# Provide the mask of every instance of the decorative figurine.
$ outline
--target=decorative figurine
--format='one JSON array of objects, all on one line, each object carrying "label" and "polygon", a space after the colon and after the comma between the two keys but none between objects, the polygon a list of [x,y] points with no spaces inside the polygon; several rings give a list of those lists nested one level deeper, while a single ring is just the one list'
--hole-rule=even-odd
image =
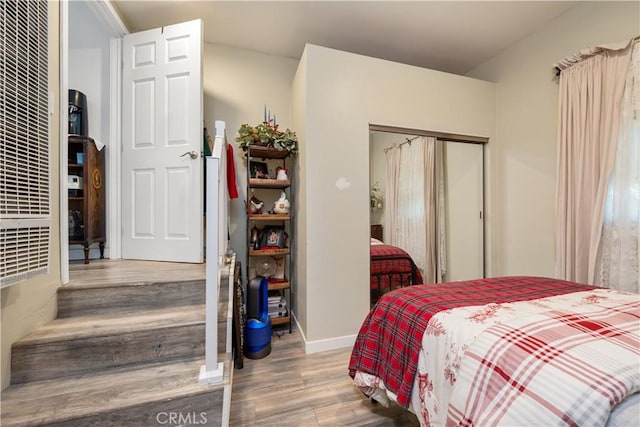
[{"label": "decorative figurine", "polygon": [[254,224],[254,226],[251,230],[250,238],[250,242],[253,246],[259,239],[259,230]]},{"label": "decorative figurine", "polygon": [[264,202],[258,199],[254,196],[252,196],[250,200],[249,207],[249,213],[252,214],[262,214],[264,203]]},{"label": "decorative figurine", "polygon": [[288,180],[288,170],[282,167],[277,167],[276,170],[276,179],[279,180]]},{"label": "decorative figurine", "polygon": [[284,191],[281,194],[280,198],[276,201],[274,202],[273,207],[273,212],[277,214],[285,214],[289,213],[290,203],[286,198],[286,195]]}]

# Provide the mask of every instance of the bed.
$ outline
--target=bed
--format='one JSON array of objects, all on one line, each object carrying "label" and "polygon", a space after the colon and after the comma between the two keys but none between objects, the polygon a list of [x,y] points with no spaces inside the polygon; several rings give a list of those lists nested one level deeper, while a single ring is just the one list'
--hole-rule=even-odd
[{"label": "bed", "polygon": [[366,395],[385,405],[391,400],[415,413],[422,425],[488,426],[493,425],[560,425],[591,426],[638,425],[640,378],[640,298],[636,295],[554,279],[535,277],[505,277],[432,285],[420,285],[399,289],[382,296],[366,318],[356,339],[349,365],[349,375]]},{"label": "bed", "polygon": [[411,257],[405,250],[396,246],[384,244],[379,239],[371,238],[370,251],[370,275],[371,305],[375,304],[379,297],[385,293],[395,289],[422,283],[423,281],[420,271]]}]

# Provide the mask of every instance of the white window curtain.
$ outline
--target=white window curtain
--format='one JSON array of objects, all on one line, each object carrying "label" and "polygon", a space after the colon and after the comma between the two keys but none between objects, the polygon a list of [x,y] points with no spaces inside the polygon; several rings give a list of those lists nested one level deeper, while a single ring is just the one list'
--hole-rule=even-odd
[{"label": "white window curtain", "polygon": [[386,165],[385,188],[385,202],[384,206],[385,226],[383,229],[383,238],[385,242],[392,244],[397,226],[398,219],[396,215],[398,208],[398,196],[400,164],[400,150],[391,147],[385,151]]},{"label": "white window curtain", "polygon": [[600,51],[561,72],[559,86],[559,114],[556,213],[556,274],[558,278],[591,284],[595,283],[595,269],[603,222],[603,215],[608,186],[615,159],[617,137],[621,114],[621,103],[631,52],[629,41],[623,49]]},{"label": "white window curtain", "polygon": [[627,74],[622,103],[622,111],[618,136],[614,169],[611,177],[605,209],[600,253],[596,270],[598,274],[596,283],[601,286],[640,294],[639,252],[640,242],[640,42],[635,42],[633,47],[631,61]]},{"label": "white window curtain", "polygon": [[385,192],[387,196],[385,207],[385,218],[387,222],[385,229],[385,241],[392,245],[402,248],[410,254],[417,266],[423,273],[424,283],[442,282],[442,269],[439,264],[444,252],[444,212],[442,176],[442,153],[435,137],[419,137],[409,143],[403,143],[386,150],[387,171]]}]

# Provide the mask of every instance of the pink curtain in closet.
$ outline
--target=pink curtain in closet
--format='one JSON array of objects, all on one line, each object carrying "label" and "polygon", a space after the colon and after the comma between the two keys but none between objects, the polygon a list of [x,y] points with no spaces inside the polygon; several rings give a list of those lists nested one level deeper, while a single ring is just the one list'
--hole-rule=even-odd
[{"label": "pink curtain in closet", "polygon": [[621,113],[621,102],[631,55],[631,42],[610,48],[605,47],[565,69],[560,73],[559,90],[559,116],[556,205],[556,277],[583,283],[593,284],[596,259],[603,225],[603,214],[608,185],[615,158],[617,135]]}]

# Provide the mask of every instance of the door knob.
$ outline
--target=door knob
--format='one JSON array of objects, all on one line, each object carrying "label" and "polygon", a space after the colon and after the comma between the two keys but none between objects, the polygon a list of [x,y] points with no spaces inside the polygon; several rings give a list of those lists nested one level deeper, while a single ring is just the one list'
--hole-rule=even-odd
[{"label": "door knob", "polygon": [[183,156],[189,155],[191,159],[197,159],[198,157],[198,153],[194,150],[195,151],[186,152],[179,157],[185,157]]}]

